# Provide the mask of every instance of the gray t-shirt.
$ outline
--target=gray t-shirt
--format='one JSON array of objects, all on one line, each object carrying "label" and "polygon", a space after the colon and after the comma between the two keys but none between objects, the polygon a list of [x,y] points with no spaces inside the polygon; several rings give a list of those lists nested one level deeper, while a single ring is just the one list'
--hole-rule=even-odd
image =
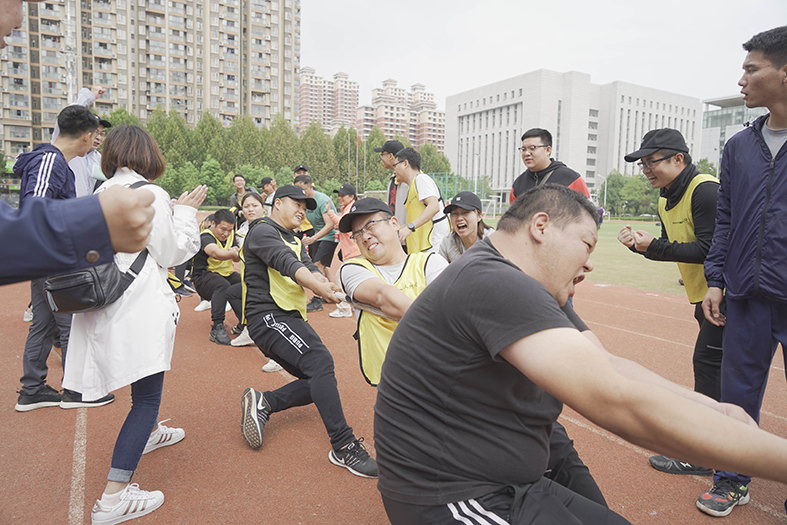
[{"label": "gray t-shirt", "polygon": [[456,261],[422,292],[401,320],[391,340],[383,367],[375,410],[375,445],[379,470],[378,488],[385,497],[408,504],[436,505],[478,497],[510,484],[523,485],[540,479],[548,465],[550,429],[562,410],[562,404],[528,379],[520,371],[496,355],[515,341],[544,330],[560,327],[588,328],[567,304],[563,309],[542,285],[502,256],[486,238]]},{"label": "gray t-shirt", "polygon": [[775,158],[777,154],[787,139],[787,129],[773,130],[768,127],[766,123],[762,128],[762,135],[771,153],[771,158]]}]

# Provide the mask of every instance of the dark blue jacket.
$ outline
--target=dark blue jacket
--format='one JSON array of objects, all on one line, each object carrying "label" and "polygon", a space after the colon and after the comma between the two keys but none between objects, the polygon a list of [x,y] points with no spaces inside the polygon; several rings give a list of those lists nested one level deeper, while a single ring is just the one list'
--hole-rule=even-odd
[{"label": "dark blue jacket", "polygon": [[42,143],[37,145],[32,152],[20,154],[14,166],[14,174],[21,179],[19,205],[21,209],[26,198],[31,197],[41,197],[53,199],[67,199],[76,197],[75,176],[61,151],[51,144]]},{"label": "dark blue jacket", "polygon": [[705,275],[710,287],[726,288],[727,298],[740,299],[759,297],[787,302],[787,144],[783,145],[774,159],[763,138],[761,130],[769,115],[763,115],[747,128],[733,136],[724,147],[721,164],[716,224],[712,245],[705,261]]},{"label": "dark blue jacket", "polygon": [[[105,219],[97,196],[89,196],[84,198],[67,200],[30,199],[22,210],[14,210],[4,202],[0,200],[0,244],[8,249],[0,249],[0,285],[66,272],[113,261],[114,253]],[[97,251],[99,256],[96,261],[94,254],[90,259],[95,262],[88,262],[89,251]]]}]

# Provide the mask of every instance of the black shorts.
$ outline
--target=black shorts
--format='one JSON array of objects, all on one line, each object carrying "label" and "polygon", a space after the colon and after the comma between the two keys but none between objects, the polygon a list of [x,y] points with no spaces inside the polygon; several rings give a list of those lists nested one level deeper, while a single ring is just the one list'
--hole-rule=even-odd
[{"label": "black shorts", "polygon": [[323,266],[330,267],[338,243],[334,241],[318,241],[315,253],[312,258],[314,263],[320,262]]}]

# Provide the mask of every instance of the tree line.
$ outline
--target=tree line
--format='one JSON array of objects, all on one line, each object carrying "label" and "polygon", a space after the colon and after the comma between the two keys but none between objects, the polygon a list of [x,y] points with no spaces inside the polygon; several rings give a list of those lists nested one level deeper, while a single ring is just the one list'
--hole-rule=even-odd
[{"label": "tree line", "polygon": [[[607,177],[606,182],[596,191],[597,203],[613,216],[621,216],[625,215],[638,216],[644,214],[657,215],[658,207],[659,189],[653,189],[647,179],[642,173],[632,176],[625,176],[614,169]],[[716,167],[706,159],[702,159],[694,164],[700,173],[712,175],[718,177]],[[604,204],[606,190],[606,205]]]},{"label": "tree line", "polygon": [[[206,184],[209,189],[205,204],[225,204],[235,189],[231,182],[234,175],[241,174],[246,178],[248,186],[257,186],[263,177],[272,177],[280,185],[292,183],[293,167],[305,164],[318,190],[329,193],[348,182],[356,186],[359,193],[369,190],[384,190],[391,172],[384,169],[378,154],[373,149],[382,146],[387,139],[379,128],[373,127],[366,141],[359,140],[356,129],[342,126],[332,139],[315,120],[299,138],[290,124],[278,113],[269,127],[258,128],[249,116],[234,119],[230,127],[225,127],[209,113],[204,113],[195,127],[191,128],[177,111],[172,110],[168,113],[160,107],[152,112],[145,127],[157,142],[167,163],[167,171],[156,183],[175,196],[200,184]],[[422,170],[427,173],[451,173],[450,161],[433,145],[428,144],[417,148],[422,157]],[[139,119],[121,107],[104,117],[115,126],[123,124],[140,124]],[[405,137],[396,136],[407,148],[412,146]]]}]

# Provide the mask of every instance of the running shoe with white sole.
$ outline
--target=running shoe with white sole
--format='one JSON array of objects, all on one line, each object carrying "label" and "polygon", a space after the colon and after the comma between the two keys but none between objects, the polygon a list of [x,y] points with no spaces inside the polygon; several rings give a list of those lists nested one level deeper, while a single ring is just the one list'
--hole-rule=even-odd
[{"label": "running shoe with white sole", "polygon": [[204,311],[212,309],[211,308],[211,301],[202,300],[201,301],[194,310],[196,312],[200,312]]},{"label": "running shoe with white sole", "polygon": [[242,398],[242,433],[244,438],[252,449],[256,449],[262,446],[264,425],[268,422],[271,412],[271,408],[265,400],[263,394],[255,391],[251,388],[247,388],[244,392]]},{"label": "running shoe with white sole", "polygon": [[358,438],[338,451],[332,449],[329,453],[329,459],[332,464],[343,467],[347,469],[356,476],[368,478],[378,478],[378,473],[376,460],[370,457],[362,443],[364,438]]},{"label": "running shoe with white sole", "polygon": [[691,475],[708,476],[713,475],[713,470],[708,468],[677,460],[663,455],[649,457],[649,461],[652,467],[660,471],[671,474],[680,475]]},{"label": "running shoe with white sole", "polygon": [[337,308],[337,309],[329,313],[329,317],[334,318],[348,318],[353,317],[353,315],[352,310],[346,310],[339,308]]},{"label": "running shoe with white sole", "polygon": [[120,494],[120,502],[112,507],[108,507],[101,503],[101,501],[97,501],[92,510],[92,525],[114,525],[149,514],[159,508],[164,503],[164,494],[160,491],[154,491],[150,492],[139,489],[139,485],[135,483],[127,486]]},{"label": "running shoe with white sole", "polygon": [[262,368],[262,372],[272,373],[277,372],[283,370],[283,367],[273,359],[270,359]]},{"label": "running shoe with white sole", "polygon": [[750,499],[748,486],[723,477],[714,483],[712,488],[701,495],[696,502],[698,509],[705,513],[718,517],[728,516],[736,505],[744,505],[748,503]]},{"label": "running shoe with white sole", "polygon": [[143,455],[163,447],[173,445],[181,441],[185,438],[185,430],[178,428],[171,428],[162,424],[170,420],[168,419],[158,423],[157,427],[150,436],[146,445],[143,451]]},{"label": "running shoe with white sole", "polygon": [[239,336],[231,341],[231,345],[237,347],[253,345],[255,344],[251,338],[248,332],[248,327],[244,327],[243,331],[241,332]]}]

